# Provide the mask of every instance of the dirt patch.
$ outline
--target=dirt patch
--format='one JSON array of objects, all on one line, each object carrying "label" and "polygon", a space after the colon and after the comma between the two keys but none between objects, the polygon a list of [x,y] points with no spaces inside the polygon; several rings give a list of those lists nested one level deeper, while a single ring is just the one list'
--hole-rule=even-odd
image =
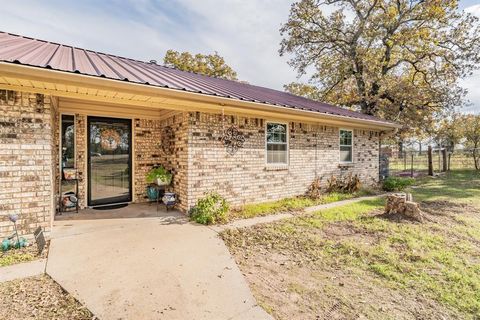
[{"label": "dirt patch", "polygon": [[[480,210],[474,206],[467,203],[458,203],[447,201],[425,201],[420,203],[420,207],[422,211],[428,214],[430,218],[434,221],[439,221],[443,218],[453,219],[458,216],[467,216],[476,217],[480,218]],[[443,219],[443,223],[447,220]]]},{"label": "dirt patch", "polygon": [[461,317],[430,298],[409,290],[398,290],[382,283],[379,279],[366,272],[361,273],[333,265],[326,265],[320,260],[314,262],[302,261],[297,255],[276,251],[272,252],[250,247],[249,253],[245,256],[239,251],[235,257],[248,281],[259,304],[269,312],[277,319],[407,319],[455,319]]},{"label": "dirt patch", "polygon": [[[425,201],[418,204],[427,222],[431,222],[439,224],[446,224],[451,225],[460,223],[458,217],[471,217],[480,219],[480,210],[474,206],[466,203],[458,203],[447,201]],[[384,214],[382,208],[371,212],[368,216],[372,216],[399,223],[419,223],[419,222],[403,215],[397,214]]]},{"label": "dirt patch", "polygon": [[84,307],[49,277],[44,275],[0,283],[0,319],[8,320],[27,319],[33,319],[48,320],[52,319],[63,320],[79,320],[96,319],[89,310]]},{"label": "dirt patch", "polygon": [[[465,318],[465,314],[437,299],[435,294],[411,282],[413,278],[405,277],[397,282],[393,279],[399,271],[391,268],[401,269],[400,273],[418,272],[411,268],[425,264],[426,269],[435,266],[426,273],[426,277],[436,277],[438,270],[434,261],[430,266],[427,256],[431,250],[430,246],[443,245],[447,248],[453,248],[461,240],[475,245],[468,259],[473,259],[480,246],[475,246],[476,238],[467,232],[461,232],[457,230],[464,225],[463,218],[475,218],[476,224],[480,219],[480,211],[473,206],[443,201],[420,203],[426,219],[424,224],[396,216],[384,217],[382,207],[350,221],[324,221],[313,215],[306,215],[279,222],[223,232],[222,236],[249,283],[259,304],[277,319],[454,319]],[[357,250],[370,247],[382,248],[380,251]],[[423,232],[422,237],[415,238],[416,232]],[[399,266],[394,263],[387,259],[398,259]],[[371,266],[369,261],[374,261],[378,266]],[[442,270],[454,271],[451,267]]]}]

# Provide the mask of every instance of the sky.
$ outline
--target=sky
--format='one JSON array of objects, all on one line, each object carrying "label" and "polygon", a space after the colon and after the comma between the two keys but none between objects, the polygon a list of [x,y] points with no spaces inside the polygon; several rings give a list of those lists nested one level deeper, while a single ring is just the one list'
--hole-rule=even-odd
[{"label": "sky", "polygon": [[[238,74],[239,79],[258,85],[283,90],[283,85],[297,80],[297,73],[287,64],[288,58],[278,56],[281,38],[279,28],[287,20],[292,0],[129,0],[90,0],[76,1],[54,0],[17,0],[15,1],[2,1],[2,17],[0,21],[0,31],[8,32],[145,61],[155,60],[161,62],[166,51],[170,49],[195,53],[212,53],[216,50]],[[461,85],[469,90],[468,98],[472,103],[462,110],[466,112],[480,112],[480,71],[477,71],[473,76],[461,81]],[[480,17],[480,0],[460,0],[460,7]]]}]

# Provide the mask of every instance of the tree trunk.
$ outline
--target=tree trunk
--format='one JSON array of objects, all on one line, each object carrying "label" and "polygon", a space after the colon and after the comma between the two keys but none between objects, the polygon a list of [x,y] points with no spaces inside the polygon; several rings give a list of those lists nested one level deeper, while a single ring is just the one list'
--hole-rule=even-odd
[{"label": "tree trunk", "polygon": [[432,147],[430,146],[428,146],[428,174],[429,176],[433,176],[433,162]]},{"label": "tree trunk", "polygon": [[448,168],[447,165],[447,150],[445,147],[442,151],[443,168],[442,172],[446,172]]},{"label": "tree trunk", "polygon": [[474,142],[472,153],[473,158],[476,171],[477,170],[479,170],[479,165],[478,152],[477,154],[478,148],[478,143],[479,142],[475,141]]},{"label": "tree trunk", "polygon": [[400,158],[403,157],[403,141],[399,141],[398,144],[398,154]]},{"label": "tree trunk", "polygon": [[475,148],[473,151],[473,158],[476,171],[477,170],[479,170],[478,157],[477,153],[477,149]]}]

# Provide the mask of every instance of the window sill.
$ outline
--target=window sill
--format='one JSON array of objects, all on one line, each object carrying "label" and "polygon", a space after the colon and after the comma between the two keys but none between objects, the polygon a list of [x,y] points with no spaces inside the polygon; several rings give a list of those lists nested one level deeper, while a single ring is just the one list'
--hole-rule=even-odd
[{"label": "window sill", "polygon": [[265,166],[265,170],[268,171],[278,171],[287,170],[289,169],[289,165],[287,164],[268,164]]},{"label": "window sill", "polygon": [[340,168],[347,168],[354,167],[355,163],[353,162],[346,162],[342,163],[339,163],[338,166]]}]

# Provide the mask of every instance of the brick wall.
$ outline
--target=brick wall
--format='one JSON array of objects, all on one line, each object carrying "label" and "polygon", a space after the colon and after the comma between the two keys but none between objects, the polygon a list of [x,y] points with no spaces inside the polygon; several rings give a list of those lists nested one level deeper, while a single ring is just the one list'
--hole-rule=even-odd
[{"label": "brick wall", "polygon": [[135,191],[134,202],[141,202],[147,200],[146,189],[147,184],[146,179],[147,173],[156,165],[162,165],[174,175],[172,186],[178,197],[178,203],[180,208],[186,208],[186,186],[187,150],[186,145],[188,138],[188,129],[187,115],[183,113],[179,113],[163,120],[134,119],[134,155]]},{"label": "brick wall", "polygon": [[79,207],[84,208],[87,204],[87,190],[88,186],[87,175],[88,177],[87,160],[87,116],[82,114],[75,114],[75,164],[77,169],[78,177],[78,181]]},{"label": "brick wall", "polygon": [[133,138],[134,152],[134,171],[135,175],[134,188],[135,188],[134,201],[141,202],[146,200],[146,176],[149,170],[155,165],[159,164],[161,153],[160,145],[161,137],[161,129],[159,120],[134,119],[133,124],[134,140]]},{"label": "brick wall", "polygon": [[19,231],[23,235],[31,234],[39,225],[49,232],[53,213],[53,176],[52,167],[54,153],[53,148],[53,133],[52,122],[56,113],[49,97],[43,95],[0,90],[0,239],[13,233],[13,225],[8,219],[8,214],[18,214],[20,218],[18,222]]},{"label": "brick wall", "polygon": [[[189,113],[190,131],[188,173],[188,206],[193,206],[198,198],[208,191],[216,191],[223,195],[235,206],[250,202],[260,202],[304,194],[316,175],[323,177],[323,184],[332,175],[339,176],[351,172],[359,175],[363,183],[367,185],[375,184],[378,179],[378,132],[355,129],[354,134],[354,163],[349,166],[339,166],[339,128],[335,127],[292,122],[288,123],[289,135],[289,167],[272,167],[265,164],[265,119],[230,116],[223,117],[219,114]],[[243,148],[233,155],[227,153],[222,141],[223,130],[235,124],[246,138]]]},{"label": "brick wall", "polygon": [[160,147],[162,149],[161,154],[162,155],[161,162],[165,167],[173,173],[173,190],[177,195],[178,199],[178,208],[184,211],[188,209],[187,192],[188,184],[187,180],[188,176],[187,172],[188,168],[188,144],[189,134],[188,113],[177,113],[175,115],[161,121],[161,129],[162,127]]}]

